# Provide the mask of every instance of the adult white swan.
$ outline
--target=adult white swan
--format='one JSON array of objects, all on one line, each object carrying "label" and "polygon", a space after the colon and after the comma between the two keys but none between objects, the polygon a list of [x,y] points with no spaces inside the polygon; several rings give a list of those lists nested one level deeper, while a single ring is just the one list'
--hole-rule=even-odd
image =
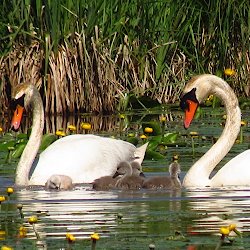
[{"label": "adult white swan", "polygon": [[246,186],[250,186],[250,150],[247,150],[233,158],[226,164],[211,178],[209,178],[210,174],[217,165],[225,156],[229,151],[233,145],[239,133],[241,124],[241,113],[236,95],[228,84],[222,79],[214,75],[204,74],[192,78],[187,84],[184,89],[182,98],[181,99],[181,106],[185,113],[184,127],[188,128],[193,118],[198,106],[208,95],[213,94],[222,100],[226,109],[226,115],[227,115],[225,127],[219,139],[188,171],[183,181],[183,187],[203,187],[208,186],[213,187],[237,185]]},{"label": "adult white swan", "polygon": [[[61,176],[69,176],[73,183],[89,183],[102,176],[112,175],[116,172],[117,166],[120,162],[125,161],[131,162],[136,161],[142,163],[147,145],[146,143],[139,148],[125,141],[91,135],[86,135],[80,134],[67,136],[56,141],[40,154],[38,160],[35,160],[40,144],[44,125],[44,111],[41,97],[35,86],[30,84],[23,84],[18,86],[13,92],[13,96],[16,100],[24,98],[23,100],[25,108],[30,105],[33,111],[32,131],[28,142],[22,154],[16,170],[16,174],[15,181],[16,185],[24,186],[31,185],[44,185],[49,178],[54,175]],[[16,131],[20,124],[22,112],[20,104],[13,117],[12,122],[12,126]],[[34,169],[33,174],[31,169]]]}]

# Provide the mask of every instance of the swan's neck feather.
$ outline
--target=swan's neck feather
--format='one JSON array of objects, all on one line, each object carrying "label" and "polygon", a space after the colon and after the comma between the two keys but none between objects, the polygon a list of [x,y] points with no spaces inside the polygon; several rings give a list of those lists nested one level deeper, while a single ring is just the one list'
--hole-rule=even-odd
[{"label": "swan's neck feather", "polygon": [[43,132],[44,122],[44,116],[43,105],[42,100],[38,91],[34,88],[33,87],[32,92],[32,93],[27,101],[26,105],[30,104],[33,111],[32,132],[31,132],[29,140],[23,152],[17,167],[15,181],[16,185],[21,186],[27,186],[29,183],[29,173],[40,146],[42,136]]},{"label": "swan's neck feather", "polygon": [[212,79],[213,86],[207,94],[213,94],[220,98],[223,102],[226,109],[226,113],[227,117],[225,127],[220,137],[215,144],[211,147],[209,151],[198,160],[190,169],[186,175],[183,181],[183,186],[187,187],[190,186],[201,186],[201,187],[213,185],[213,179],[209,179],[210,174],[217,165],[225,156],[229,151],[233,145],[239,133],[241,124],[241,112],[239,107],[237,98],[233,91],[227,83],[220,78],[216,77],[217,78]]}]

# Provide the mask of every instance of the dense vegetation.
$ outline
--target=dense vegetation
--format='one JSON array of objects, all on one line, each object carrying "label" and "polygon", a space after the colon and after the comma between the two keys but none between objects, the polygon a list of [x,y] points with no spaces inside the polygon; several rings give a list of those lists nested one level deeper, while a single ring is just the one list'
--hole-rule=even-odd
[{"label": "dense vegetation", "polygon": [[111,112],[117,109],[126,109],[129,97],[149,96],[161,103],[172,103],[177,101],[185,80],[192,74],[207,72],[223,76],[222,72],[226,68],[234,68],[237,74],[229,79],[239,95],[249,95],[250,76],[250,60],[249,56],[250,42],[250,0],[188,0],[184,1],[176,0],[61,0],[54,1],[50,0],[2,0],[0,4],[0,66],[1,106],[2,110],[7,110],[11,87],[23,82],[31,82],[37,85],[43,95],[45,106],[47,112],[102,111]]}]

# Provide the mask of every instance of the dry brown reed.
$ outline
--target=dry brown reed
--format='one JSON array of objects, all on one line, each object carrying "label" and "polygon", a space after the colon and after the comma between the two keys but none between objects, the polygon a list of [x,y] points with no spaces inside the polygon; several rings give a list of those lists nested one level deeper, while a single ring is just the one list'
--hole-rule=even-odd
[{"label": "dry brown reed", "polygon": [[29,82],[36,85],[40,90],[44,101],[46,113],[53,113],[96,112],[110,113],[116,111],[119,106],[120,111],[127,108],[124,101],[131,93],[137,97],[145,95],[157,100],[161,103],[171,103],[176,101],[181,90],[184,80],[186,60],[185,56],[176,50],[172,56],[171,60],[168,64],[168,71],[163,73],[159,81],[155,81],[155,74],[156,62],[154,53],[151,51],[144,56],[143,62],[139,62],[133,55],[138,46],[136,43],[130,44],[126,36],[124,38],[124,43],[116,50],[112,47],[116,34],[106,43],[99,43],[99,31],[97,27],[95,29],[95,37],[91,37],[91,45],[87,49],[86,40],[84,34],[75,34],[70,46],[65,43],[59,47],[56,52],[51,51],[48,60],[48,66],[47,75],[44,71],[45,58],[45,52],[38,42],[34,42],[28,47],[18,46],[0,61],[1,65],[0,77],[2,84],[1,98],[2,110],[7,110],[9,99],[6,88],[13,87],[23,82]]}]

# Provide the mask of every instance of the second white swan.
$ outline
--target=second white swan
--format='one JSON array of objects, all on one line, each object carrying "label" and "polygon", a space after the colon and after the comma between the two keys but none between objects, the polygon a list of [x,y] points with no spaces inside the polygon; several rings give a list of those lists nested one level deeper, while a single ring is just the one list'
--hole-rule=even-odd
[{"label": "second white swan", "polygon": [[222,79],[214,75],[204,74],[192,78],[187,84],[184,89],[182,98],[181,99],[181,106],[185,113],[184,127],[188,128],[191,123],[199,104],[209,95],[213,94],[222,100],[226,109],[226,122],[225,127],[220,137],[207,153],[200,158],[189,170],[184,178],[183,183],[183,187],[204,187],[208,186],[212,187],[229,186],[250,186],[250,150],[246,150],[232,159],[227,163],[211,178],[209,177],[211,173],[217,165],[225,156],[229,151],[233,145],[239,133],[241,124],[241,113],[237,98],[231,87]]}]

